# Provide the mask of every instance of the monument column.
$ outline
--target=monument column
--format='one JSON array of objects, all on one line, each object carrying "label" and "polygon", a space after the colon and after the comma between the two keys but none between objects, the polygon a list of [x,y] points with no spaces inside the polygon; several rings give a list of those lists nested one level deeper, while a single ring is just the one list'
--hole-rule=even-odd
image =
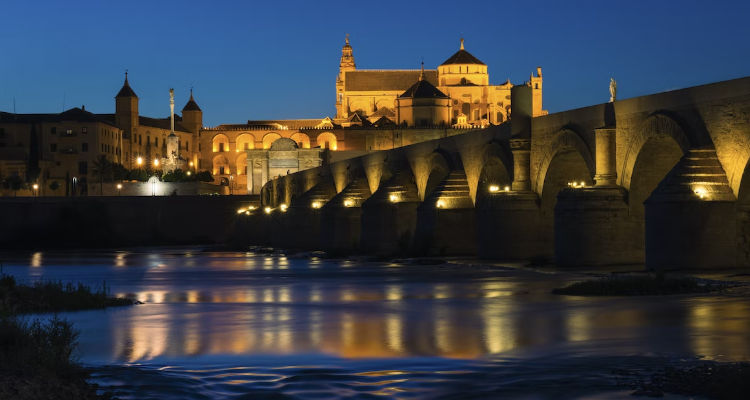
[{"label": "monument column", "polygon": [[615,186],[617,177],[616,170],[616,128],[597,128],[595,132],[596,160],[596,169],[594,179],[597,187],[610,186]]},{"label": "monument column", "polygon": [[515,191],[531,191],[530,172],[530,140],[526,139],[510,139],[510,145],[514,163],[514,176],[511,188]]}]

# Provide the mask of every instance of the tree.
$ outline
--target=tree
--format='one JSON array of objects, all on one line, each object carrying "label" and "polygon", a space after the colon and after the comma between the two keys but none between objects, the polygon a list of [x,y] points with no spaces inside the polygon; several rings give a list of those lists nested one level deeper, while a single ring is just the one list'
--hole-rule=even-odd
[{"label": "tree", "polygon": [[14,191],[14,196],[18,195],[17,194],[17,191],[21,189],[23,187],[23,183],[24,183],[23,179],[16,174],[10,176],[5,179],[5,186]]},{"label": "tree", "polygon": [[100,195],[103,195],[103,184],[104,180],[112,181],[112,176],[114,171],[113,164],[107,159],[105,155],[100,155],[93,163],[93,168],[92,170],[93,174],[99,178],[100,188]]},{"label": "tree", "polygon": [[213,177],[209,171],[202,171],[196,174],[196,179],[201,182],[211,182],[213,181]]},{"label": "tree", "polygon": [[60,186],[59,182],[55,181],[53,181],[49,184],[49,187],[52,191],[56,191]]}]

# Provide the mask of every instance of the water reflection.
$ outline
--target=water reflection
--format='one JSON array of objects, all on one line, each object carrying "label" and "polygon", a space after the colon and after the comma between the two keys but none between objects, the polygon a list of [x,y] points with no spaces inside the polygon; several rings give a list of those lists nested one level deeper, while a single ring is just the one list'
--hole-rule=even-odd
[{"label": "water reflection", "polygon": [[431,356],[472,360],[492,354],[525,351],[592,353],[609,355],[660,354],[700,355],[720,359],[743,359],[750,355],[750,304],[741,298],[697,297],[638,298],[569,298],[550,295],[548,290],[560,284],[554,276],[525,271],[499,270],[474,271],[458,266],[391,266],[240,253],[161,252],[123,252],[75,257],[36,253],[5,269],[22,279],[62,279],[93,284],[106,280],[116,295],[131,295],[146,304],[128,308],[67,314],[80,330],[81,353],[84,361],[98,363],[137,362],[237,355],[324,354],[347,358],[399,358]]}]

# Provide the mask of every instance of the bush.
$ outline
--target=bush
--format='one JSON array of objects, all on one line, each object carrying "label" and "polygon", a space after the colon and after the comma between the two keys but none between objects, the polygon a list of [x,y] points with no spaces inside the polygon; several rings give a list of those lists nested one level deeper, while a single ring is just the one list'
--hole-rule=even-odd
[{"label": "bush", "polygon": [[64,284],[60,282],[36,282],[33,286],[17,285],[13,276],[2,274],[0,278],[0,314],[33,313],[69,311],[77,310],[103,308],[111,306],[130,305],[135,303],[132,299],[110,297],[105,283],[100,290],[95,291],[82,284],[74,285],[70,283]]},{"label": "bush", "polygon": [[26,373],[61,373],[72,372],[77,369],[72,355],[77,343],[78,334],[69,322],[55,317],[47,321],[35,320],[31,322],[21,320],[17,318],[5,316],[0,318],[0,369]]}]

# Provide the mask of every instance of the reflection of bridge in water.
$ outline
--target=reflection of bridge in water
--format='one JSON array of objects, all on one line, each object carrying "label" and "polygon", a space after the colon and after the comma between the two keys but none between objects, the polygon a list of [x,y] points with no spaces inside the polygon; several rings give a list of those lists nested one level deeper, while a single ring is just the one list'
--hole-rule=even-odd
[{"label": "reflection of bridge in water", "polygon": [[[459,265],[417,280],[415,273],[424,274],[424,267],[398,267],[331,264],[316,266],[317,261],[289,260],[284,257],[250,258],[246,261],[220,259],[201,272],[174,261],[147,273],[142,282],[147,285],[135,295],[149,305],[108,314],[108,331],[112,359],[141,363],[157,358],[178,358],[218,355],[326,354],[346,358],[397,358],[426,356],[471,359],[494,353],[554,348],[563,352],[570,346],[590,346],[611,355],[615,352],[701,354],[711,357],[724,354],[743,359],[750,353],[746,340],[748,305],[738,298],[697,298],[659,302],[646,298],[579,299],[550,295],[550,288],[560,284],[549,275],[515,270],[494,270],[462,276]],[[199,275],[204,273],[215,276],[219,286]],[[174,284],[178,275],[190,277]]]},{"label": "reflection of bridge in water", "polygon": [[[271,213],[259,212],[245,219],[247,230],[241,233],[254,243],[338,251],[358,250],[376,253],[413,251],[424,254],[470,254],[503,259],[553,259],[560,265],[638,264],[645,262],[650,267],[725,267],[750,265],[750,191],[745,172],[750,156],[750,78],[743,78],[530,118],[530,88],[518,85],[512,93],[513,121],[493,128],[376,153],[293,174],[271,181],[264,188],[262,200]],[[286,213],[279,212],[282,205],[289,206]]]}]

